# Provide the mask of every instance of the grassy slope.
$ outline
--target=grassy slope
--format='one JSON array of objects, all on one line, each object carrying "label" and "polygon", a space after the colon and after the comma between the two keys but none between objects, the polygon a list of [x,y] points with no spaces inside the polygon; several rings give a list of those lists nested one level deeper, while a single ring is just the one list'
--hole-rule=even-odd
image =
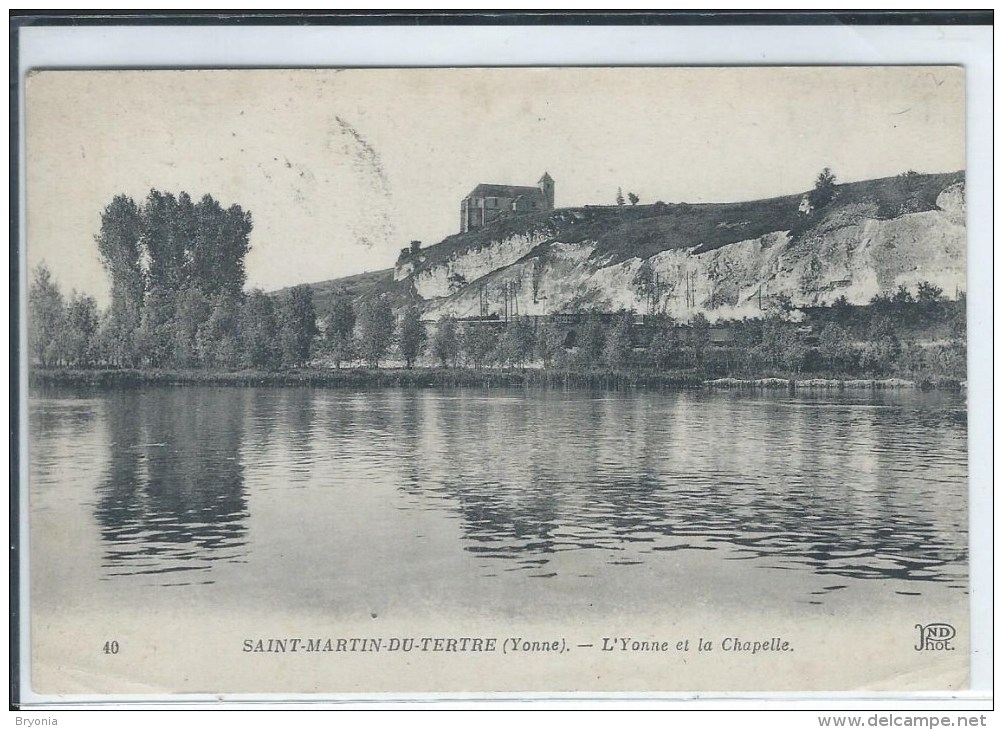
[{"label": "grassy slope", "polygon": [[[660,215],[623,216],[614,214],[612,219],[601,220],[587,230],[576,230],[582,240],[594,240],[599,244],[593,256],[620,261],[634,257],[648,258],[662,251],[697,246],[696,253],[702,253],[744,240],[754,239],[771,232],[791,230],[806,222],[797,210],[802,195],[795,195],[740,203],[651,206],[646,208],[662,208]],[[899,178],[885,178],[839,185],[837,198],[807,222],[816,223],[848,207],[870,202],[875,204],[879,218],[896,217],[908,203],[912,212],[933,209],[938,195],[946,187],[964,178],[962,172],[936,175],[919,175],[911,179],[908,188]]]},{"label": "grassy slope", "polygon": [[[478,250],[495,242],[516,235],[541,234],[547,239],[536,251],[542,253],[550,242],[574,243],[588,241],[597,243],[593,257],[616,262],[636,257],[648,258],[662,251],[698,246],[696,253],[709,251],[740,241],[756,238],[771,232],[791,230],[818,224],[848,207],[868,203],[874,205],[879,218],[892,218],[907,209],[911,212],[934,209],[937,195],[945,188],[964,179],[964,172],[912,176],[907,182],[897,176],[837,185],[837,199],[806,221],[797,211],[802,194],[737,203],[669,204],[567,208],[504,219],[470,233],[453,235],[422,251],[419,269],[429,268],[467,251]],[[312,284],[318,311],[323,312],[337,291],[343,291],[358,299],[386,292],[397,307],[414,299],[408,282],[393,282],[391,269]]]},{"label": "grassy slope", "polygon": [[[383,294],[389,295],[393,308],[403,306],[413,300],[414,295],[409,282],[393,282],[393,269],[385,269],[309,284],[313,292],[315,310],[323,317],[330,308],[336,296],[344,294],[359,302]],[[289,289],[274,291],[274,295],[280,297],[286,295]]]}]

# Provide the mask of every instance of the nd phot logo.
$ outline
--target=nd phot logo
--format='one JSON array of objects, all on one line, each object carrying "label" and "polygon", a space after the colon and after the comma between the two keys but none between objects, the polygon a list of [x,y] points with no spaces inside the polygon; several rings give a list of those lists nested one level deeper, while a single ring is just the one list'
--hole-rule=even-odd
[{"label": "nd phot logo", "polygon": [[915,627],[919,632],[919,640],[915,647],[915,651],[950,651],[955,650],[951,643],[957,632],[952,625],[945,623],[931,623],[925,625],[916,623]]}]

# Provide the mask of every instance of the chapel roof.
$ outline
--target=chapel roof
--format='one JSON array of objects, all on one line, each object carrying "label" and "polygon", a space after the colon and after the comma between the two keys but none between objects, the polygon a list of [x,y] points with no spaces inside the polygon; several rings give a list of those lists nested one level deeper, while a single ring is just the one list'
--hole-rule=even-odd
[{"label": "chapel roof", "polygon": [[542,192],[539,188],[530,186],[521,186],[480,183],[465,197],[488,197],[515,198],[521,196],[530,196],[534,195],[539,196],[542,200]]}]

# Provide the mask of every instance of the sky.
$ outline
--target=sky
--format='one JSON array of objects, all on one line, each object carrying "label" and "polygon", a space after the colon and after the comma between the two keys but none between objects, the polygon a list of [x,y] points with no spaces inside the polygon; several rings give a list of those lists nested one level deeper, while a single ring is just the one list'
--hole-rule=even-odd
[{"label": "sky", "polygon": [[122,192],[141,202],[151,188],[199,197],[207,193],[251,212],[254,223],[247,263],[248,286],[269,290],[392,266],[400,249],[416,238],[428,246],[459,230],[459,201],[480,182],[533,186],[545,170],[555,179],[557,207],[613,203],[618,187],[640,196],[641,202],[728,202],[807,191],[822,167],[831,167],[841,182],[888,176],[905,171],[944,172],[965,169],[964,71],[958,67],[898,67],[596,68],[311,70],[39,71],[28,77],[26,113],[27,256],[29,269],[44,261],[65,293],[75,288],[108,302],[108,284],[94,242],[103,208]]}]

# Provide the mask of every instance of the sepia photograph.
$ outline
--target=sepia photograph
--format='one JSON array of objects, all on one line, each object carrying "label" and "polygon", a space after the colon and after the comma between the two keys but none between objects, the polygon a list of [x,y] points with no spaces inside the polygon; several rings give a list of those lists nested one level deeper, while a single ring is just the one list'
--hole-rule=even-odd
[{"label": "sepia photograph", "polygon": [[966,153],[966,70],[958,65],[782,66],[134,70],[32,70],[25,85],[26,479],[30,689],[43,697],[221,695],[355,696],[382,693],[578,693],[963,692],[971,686]]}]

